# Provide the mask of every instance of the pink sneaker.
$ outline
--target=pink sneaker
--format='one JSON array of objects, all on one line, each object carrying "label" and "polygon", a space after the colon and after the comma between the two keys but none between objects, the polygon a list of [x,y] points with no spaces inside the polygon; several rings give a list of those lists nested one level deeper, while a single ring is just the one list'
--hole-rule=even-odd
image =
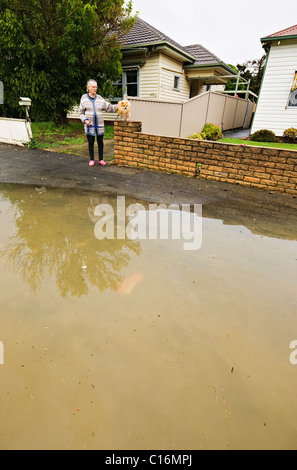
[{"label": "pink sneaker", "polygon": [[100,165],[105,166],[107,165],[105,161],[104,160],[100,160],[99,163]]},{"label": "pink sneaker", "polygon": [[90,160],[89,165],[91,167],[95,166],[95,161],[94,160]]}]

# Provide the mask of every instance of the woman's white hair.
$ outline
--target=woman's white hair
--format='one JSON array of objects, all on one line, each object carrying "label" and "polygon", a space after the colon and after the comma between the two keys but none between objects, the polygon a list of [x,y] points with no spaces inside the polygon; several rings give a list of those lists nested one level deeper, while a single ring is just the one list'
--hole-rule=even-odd
[{"label": "woman's white hair", "polygon": [[92,84],[90,83],[95,83],[97,86],[97,81],[93,79],[89,79],[91,80],[88,80],[87,85],[87,89],[88,91],[88,87]]}]

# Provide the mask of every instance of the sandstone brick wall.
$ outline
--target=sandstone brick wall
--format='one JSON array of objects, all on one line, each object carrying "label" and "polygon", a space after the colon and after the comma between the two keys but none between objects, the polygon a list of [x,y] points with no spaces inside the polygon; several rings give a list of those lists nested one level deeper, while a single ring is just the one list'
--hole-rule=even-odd
[{"label": "sandstone brick wall", "polygon": [[297,194],[297,151],[290,151],[277,149],[192,140],[151,135],[142,133],[142,123],[117,121],[115,125],[115,164],[150,169],[152,170],[183,174],[194,177],[199,175],[201,178],[256,187],[273,191]]}]

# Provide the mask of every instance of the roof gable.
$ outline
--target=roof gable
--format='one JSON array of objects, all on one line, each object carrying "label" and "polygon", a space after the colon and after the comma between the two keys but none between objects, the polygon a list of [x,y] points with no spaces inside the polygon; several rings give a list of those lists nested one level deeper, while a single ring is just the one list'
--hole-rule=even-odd
[{"label": "roof gable", "polygon": [[234,70],[223,62],[214,54],[199,44],[187,46],[183,46],[178,43],[140,18],[138,18],[134,26],[130,32],[121,37],[120,42],[121,42],[123,51],[143,46],[147,47],[151,45],[163,47],[170,47],[176,51],[183,59],[184,67],[195,67],[215,65],[215,66],[219,65],[230,74],[235,74]]},{"label": "roof gable", "polygon": [[138,18],[133,28],[123,39],[123,48],[129,48],[137,46],[161,43],[167,43],[178,49],[189,58],[189,62],[196,64],[222,63],[222,61],[208,50],[202,46],[198,44],[184,47],[140,18]]},{"label": "roof gable", "polygon": [[167,42],[182,50],[183,50],[183,47],[175,41],[170,38],[166,35],[149,24],[144,21],[140,18],[138,18],[134,26],[130,32],[124,37],[124,47],[134,46],[139,45],[146,44],[163,42]]}]

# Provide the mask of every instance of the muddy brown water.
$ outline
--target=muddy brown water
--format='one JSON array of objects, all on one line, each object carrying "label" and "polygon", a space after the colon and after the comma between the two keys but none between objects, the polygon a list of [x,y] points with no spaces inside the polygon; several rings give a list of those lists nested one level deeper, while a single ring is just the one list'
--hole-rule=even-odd
[{"label": "muddy brown water", "polygon": [[297,338],[297,240],[291,233],[279,239],[270,229],[268,236],[253,233],[242,225],[228,225],[219,219],[203,218],[203,242],[199,251],[185,251],[181,240],[98,240],[95,236],[95,208],[102,203],[115,205],[115,197],[75,191],[0,185],[0,279],[1,283],[0,314],[0,339],[5,353],[0,368],[0,449],[156,449],[179,450],[202,449],[297,449],[297,367],[290,363],[290,343]]}]

